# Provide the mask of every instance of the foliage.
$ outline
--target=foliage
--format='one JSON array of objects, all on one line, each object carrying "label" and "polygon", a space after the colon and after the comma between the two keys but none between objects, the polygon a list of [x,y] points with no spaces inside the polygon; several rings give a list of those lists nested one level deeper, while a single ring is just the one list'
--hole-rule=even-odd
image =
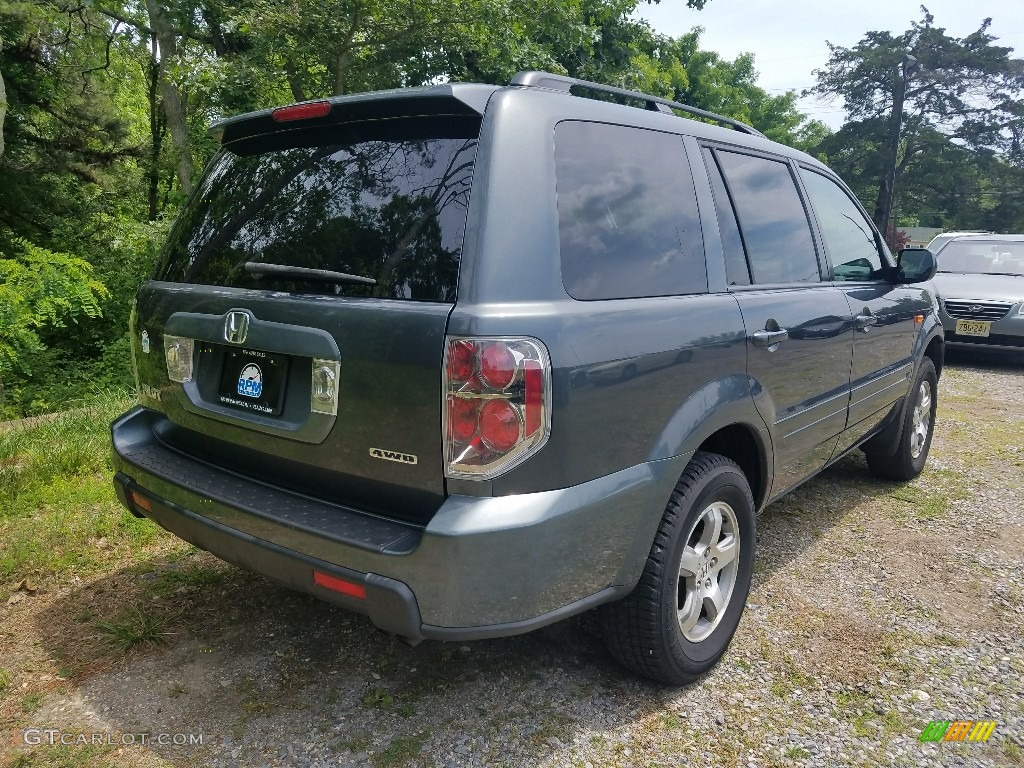
[{"label": "foliage", "polygon": [[31,359],[28,353],[40,353],[44,347],[39,332],[45,328],[65,328],[68,322],[75,323],[81,316],[95,318],[101,316],[100,300],[109,295],[102,283],[95,279],[91,265],[83,259],[41,248],[21,239],[14,239],[13,244],[17,251],[7,256],[0,251],[0,376],[16,370],[22,373],[31,373]]},{"label": "foliage", "polygon": [[869,32],[852,49],[830,45],[831,58],[818,75],[814,94],[843,99],[851,119],[836,134],[824,137],[817,148],[848,179],[853,180],[859,197],[876,212],[876,223],[888,217],[893,182],[900,194],[894,205],[900,222],[937,226],[1005,229],[1024,228],[1024,202],[1018,194],[1024,173],[1024,100],[1024,60],[1011,57],[1012,49],[998,45],[988,30],[991,19],[986,19],[976,31],[960,39],[935,24],[934,17],[923,8],[923,19],[901,34]]}]

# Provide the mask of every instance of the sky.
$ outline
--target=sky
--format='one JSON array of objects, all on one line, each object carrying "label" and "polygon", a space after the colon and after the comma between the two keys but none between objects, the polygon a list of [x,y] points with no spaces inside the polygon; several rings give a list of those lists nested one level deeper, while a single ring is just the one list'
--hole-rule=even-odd
[{"label": "sky", "polygon": [[[888,30],[896,34],[909,29],[912,22],[922,19],[919,0],[710,0],[701,12],[687,8],[682,0],[663,0],[657,5],[640,4],[639,15],[647,20],[657,32],[676,37],[698,26],[704,27],[700,48],[717,52],[730,61],[741,53],[753,53],[761,88],[777,94],[791,89],[799,92],[815,84],[813,70],[826,64],[829,54],[826,41],[845,47],[852,47],[870,30]],[[999,38],[997,44],[1014,48],[1014,57],[1024,57],[1024,0],[931,0],[924,3],[934,17],[934,24],[956,37],[963,37],[977,30],[985,17],[993,18],[989,32]],[[801,111],[838,129],[844,120],[845,113],[840,102],[826,103],[811,97],[797,102]]]}]

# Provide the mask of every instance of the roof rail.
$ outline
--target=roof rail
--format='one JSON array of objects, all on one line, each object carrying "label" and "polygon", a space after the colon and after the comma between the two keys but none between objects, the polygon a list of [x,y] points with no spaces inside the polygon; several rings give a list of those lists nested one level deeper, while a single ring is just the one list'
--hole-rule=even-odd
[{"label": "roof rail", "polygon": [[672,109],[676,109],[693,115],[713,120],[745,133],[765,138],[764,134],[745,123],[708,111],[651,95],[551,73],[539,71],[521,71],[513,77],[509,85],[516,86],[541,88],[571,94],[574,87],[612,94],[645,102],[647,110],[673,114]]}]

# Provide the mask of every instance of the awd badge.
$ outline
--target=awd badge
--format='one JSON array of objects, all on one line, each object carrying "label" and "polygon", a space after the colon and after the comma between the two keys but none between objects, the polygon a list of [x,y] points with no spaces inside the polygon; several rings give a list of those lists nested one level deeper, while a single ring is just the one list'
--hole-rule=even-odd
[{"label": "awd badge", "polygon": [[376,448],[370,448],[369,453],[371,457],[385,460],[414,465],[418,463],[418,458],[414,455],[408,454]]}]

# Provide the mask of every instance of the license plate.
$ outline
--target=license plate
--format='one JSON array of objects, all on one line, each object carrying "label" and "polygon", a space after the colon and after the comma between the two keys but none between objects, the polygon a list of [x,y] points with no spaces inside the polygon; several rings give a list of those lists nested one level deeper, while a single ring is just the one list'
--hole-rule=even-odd
[{"label": "license plate", "polygon": [[962,320],[957,320],[956,325],[955,332],[959,335],[981,337],[989,337],[991,322],[982,321]]},{"label": "license plate", "polygon": [[223,366],[218,391],[218,398],[221,403],[237,408],[272,416],[280,415],[282,408],[288,365],[288,356],[279,354],[241,348],[230,348],[225,351]]}]

